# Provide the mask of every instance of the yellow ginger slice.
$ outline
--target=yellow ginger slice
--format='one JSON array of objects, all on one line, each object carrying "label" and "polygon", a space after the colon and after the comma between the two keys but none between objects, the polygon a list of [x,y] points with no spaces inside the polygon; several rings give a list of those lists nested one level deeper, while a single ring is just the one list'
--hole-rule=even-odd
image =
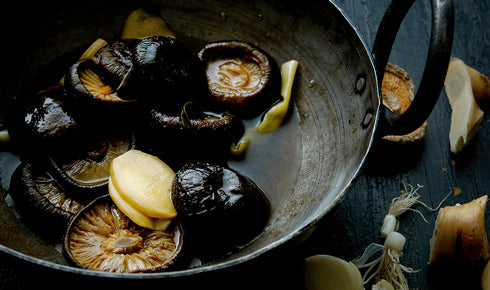
[{"label": "yellow ginger slice", "polygon": [[177,214],[172,202],[171,193],[172,182],[175,174],[171,168],[155,156],[136,150],[130,150],[114,159],[111,164],[110,175],[114,187],[124,201],[143,214],[153,218],[174,218]]},{"label": "yellow ginger slice", "polygon": [[175,34],[169,29],[164,19],[159,15],[142,8],[142,9],[135,10],[127,17],[125,25],[120,39],[140,39],[148,37],[157,36],[161,36],[175,38]]}]

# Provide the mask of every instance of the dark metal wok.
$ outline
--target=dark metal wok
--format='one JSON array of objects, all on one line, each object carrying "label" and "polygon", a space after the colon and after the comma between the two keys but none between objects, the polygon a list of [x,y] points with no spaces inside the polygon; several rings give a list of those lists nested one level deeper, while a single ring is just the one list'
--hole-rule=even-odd
[{"label": "dark metal wok", "polygon": [[[280,63],[294,58],[300,63],[293,94],[296,108],[285,130],[277,132],[278,142],[269,145],[282,150],[271,150],[267,156],[252,152],[245,173],[259,184],[269,196],[273,208],[271,220],[264,233],[246,248],[221,260],[190,269],[148,274],[115,274],[84,270],[67,266],[57,251],[34,235],[15,217],[14,210],[6,204],[8,177],[17,160],[6,153],[0,156],[0,175],[3,187],[0,202],[0,251],[3,255],[57,271],[85,276],[154,279],[186,276],[228,268],[256,258],[270,251],[307,235],[315,223],[340,202],[359,171],[374,139],[387,134],[403,134],[414,130],[429,116],[441,90],[451,51],[453,30],[453,8],[451,0],[432,0],[432,33],[426,68],[415,99],[408,111],[402,115],[394,115],[380,104],[379,85],[400,23],[414,1],[394,0],[381,23],[372,53],[355,29],[335,5],[326,1],[215,1],[162,1],[163,15],[180,40],[197,50],[204,42],[227,39],[237,39],[256,44],[266,50]],[[40,69],[62,54],[90,43],[98,37],[109,38],[117,37],[129,12],[144,5],[142,1],[80,1],[74,3],[37,3],[27,8],[14,5],[10,13],[25,20],[21,23],[6,23],[8,45],[2,73],[0,121],[5,118],[8,100]]]}]

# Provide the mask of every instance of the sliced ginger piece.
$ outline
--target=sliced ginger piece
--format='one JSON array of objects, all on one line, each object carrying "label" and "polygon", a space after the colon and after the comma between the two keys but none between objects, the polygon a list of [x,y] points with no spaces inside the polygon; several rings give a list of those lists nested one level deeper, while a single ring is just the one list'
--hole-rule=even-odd
[{"label": "sliced ginger piece", "polygon": [[298,65],[298,61],[294,60],[291,60],[281,65],[281,95],[283,99],[268,110],[265,114],[262,121],[258,124],[257,128],[259,132],[267,133],[276,130],[280,127],[284,120],[288,111],[291,100],[291,94],[295,76]]},{"label": "sliced ginger piece", "polygon": [[111,179],[109,178],[108,186],[110,195],[112,199],[118,208],[128,217],[135,223],[140,226],[146,228],[154,230],[165,230],[169,226],[173,219],[160,219],[152,218],[142,213],[136,209],[123,199],[113,184]]},{"label": "sliced ginger piece", "polygon": [[476,103],[473,93],[470,75],[464,62],[457,58],[452,58],[450,62],[444,84],[446,93],[452,110],[451,121],[449,136],[451,152],[456,153],[460,152],[470,141],[477,131],[479,125],[483,118],[483,112]]},{"label": "sliced ginger piece", "polygon": [[329,255],[315,255],[305,259],[304,263],[305,279],[305,284],[308,290],[321,290],[325,289],[348,290],[363,290],[363,280],[360,272],[356,266],[352,262],[348,262],[342,259]]},{"label": "sliced ginger piece", "polygon": [[111,161],[110,177],[115,188],[123,200],[140,212],[150,217],[157,218],[174,218],[177,214],[172,202],[171,193],[172,182],[175,175],[174,171],[158,158],[149,154],[136,150],[130,150]]},{"label": "sliced ginger piece", "polygon": [[485,195],[466,204],[453,206],[447,206],[441,209],[438,214],[434,231],[431,241],[430,263],[434,263],[442,258],[467,265],[471,267],[482,261],[487,261],[490,256],[489,244],[485,224],[485,209],[489,196]]},{"label": "sliced ginger piece", "polygon": [[91,44],[84,52],[80,58],[81,59],[92,59],[99,50],[109,44],[108,43],[108,42],[101,38],[99,38]]},{"label": "sliced ginger piece", "polygon": [[159,14],[150,12],[146,9],[142,8],[134,11],[130,14],[126,20],[124,28],[122,32],[121,39],[140,39],[148,37],[157,36],[161,36],[175,38],[175,34],[170,30],[165,21]]}]

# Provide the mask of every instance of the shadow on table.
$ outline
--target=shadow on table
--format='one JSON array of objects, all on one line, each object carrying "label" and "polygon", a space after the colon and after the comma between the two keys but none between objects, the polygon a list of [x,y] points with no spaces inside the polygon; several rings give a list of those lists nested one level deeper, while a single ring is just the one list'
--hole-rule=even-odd
[{"label": "shadow on table", "polygon": [[373,146],[367,158],[363,169],[365,173],[370,175],[389,176],[402,172],[406,172],[414,168],[420,160],[424,150],[425,144],[424,140],[415,143],[399,144],[380,140],[373,142]]}]

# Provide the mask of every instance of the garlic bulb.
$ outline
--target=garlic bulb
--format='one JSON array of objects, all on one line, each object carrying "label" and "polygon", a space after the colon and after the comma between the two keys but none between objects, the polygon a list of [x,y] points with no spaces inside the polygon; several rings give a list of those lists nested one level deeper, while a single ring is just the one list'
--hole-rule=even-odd
[{"label": "garlic bulb", "polygon": [[305,284],[308,290],[363,290],[363,280],[361,274],[356,266],[352,263],[336,257],[328,255],[315,255],[305,259],[304,267],[305,269]]}]

